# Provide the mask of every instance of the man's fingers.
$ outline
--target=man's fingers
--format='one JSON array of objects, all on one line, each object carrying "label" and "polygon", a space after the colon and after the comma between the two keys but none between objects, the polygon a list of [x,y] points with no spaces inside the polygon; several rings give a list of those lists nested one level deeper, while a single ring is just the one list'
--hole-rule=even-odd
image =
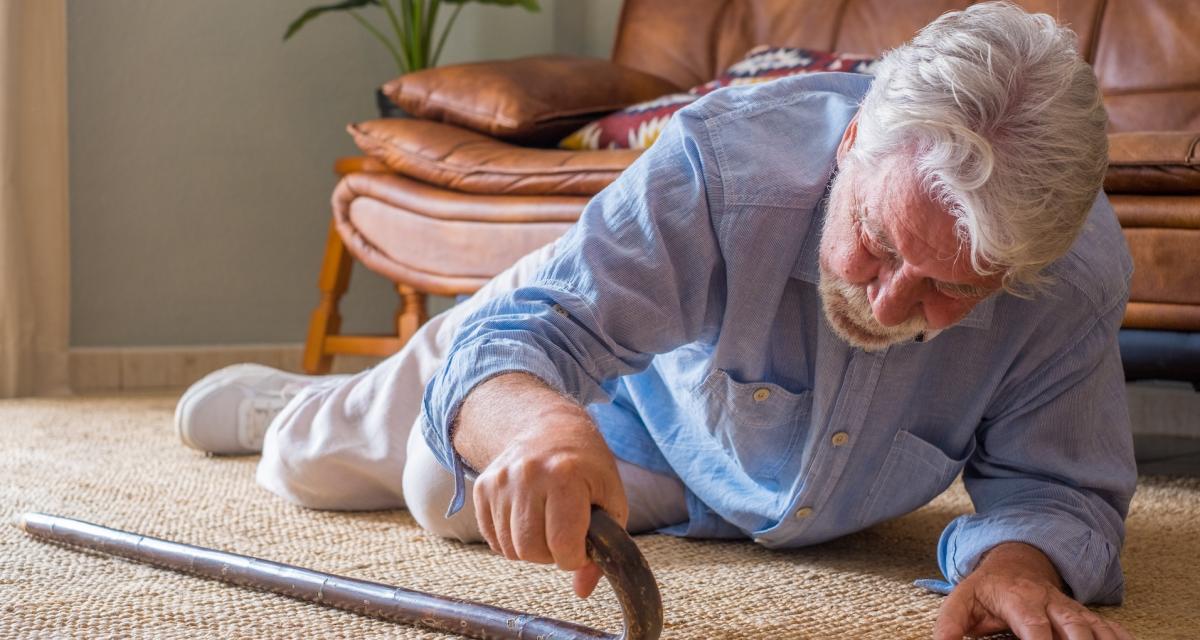
[{"label": "man's fingers", "polygon": [[1101,619],[1098,623],[1093,625],[1093,630],[1096,640],[1121,640],[1120,636],[1118,636],[1113,625],[1114,623]]},{"label": "man's fingers", "polygon": [[591,595],[600,580],[603,576],[601,569],[594,563],[590,563],[575,572],[573,578],[573,587],[577,596],[581,598],[586,598]]},{"label": "man's fingers", "polygon": [[1051,604],[1047,609],[1048,617],[1054,630],[1062,640],[1096,640],[1096,636],[1093,632],[1093,627],[1091,622],[1077,610],[1060,604]]},{"label": "man's fingers", "polygon": [[1134,640],[1133,636],[1127,631],[1120,624],[1113,621],[1107,621],[1109,626],[1116,635],[1119,640]]},{"label": "man's fingers", "polygon": [[498,549],[500,553],[510,560],[516,560],[517,556],[512,542],[510,521],[511,505],[501,497],[497,498],[491,505],[493,526]]},{"label": "man's fingers", "polygon": [[480,484],[477,483],[474,487],[473,492],[477,524],[480,530],[481,535],[492,550],[497,553],[501,553],[500,547],[497,544],[490,504],[484,494]]},{"label": "man's fingers", "polygon": [[1015,591],[1005,591],[997,594],[998,598],[993,607],[993,612],[1005,621],[1014,634],[1023,640],[1053,640],[1053,628],[1051,622],[1046,613],[1044,601],[1033,601],[1023,598]]},{"label": "man's fingers", "polygon": [[512,510],[511,527],[512,541],[517,557],[526,561],[545,564],[554,562],[554,558],[548,548],[546,538],[545,504],[540,499],[518,501]]},{"label": "man's fingers", "polygon": [[1051,620],[1057,633],[1062,637],[1070,640],[1094,638],[1096,640],[1122,640],[1116,630],[1120,626],[1109,622],[1099,615],[1080,604],[1063,596],[1061,601],[1052,603],[1048,608]]},{"label": "man's fingers", "polygon": [[968,589],[956,588],[945,600],[940,607],[933,634],[935,640],[962,640],[972,625],[971,606],[973,599],[972,591]]},{"label": "man's fingers", "polygon": [[590,522],[591,505],[587,496],[581,491],[569,489],[554,493],[548,495],[545,504],[545,528],[546,544],[555,564],[561,569],[569,571],[578,570],[589,563],[586,554],[585,538]]}]

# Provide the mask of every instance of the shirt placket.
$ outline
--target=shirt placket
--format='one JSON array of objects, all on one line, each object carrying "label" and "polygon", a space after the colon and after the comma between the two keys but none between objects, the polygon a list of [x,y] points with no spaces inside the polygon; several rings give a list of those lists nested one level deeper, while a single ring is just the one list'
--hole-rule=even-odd
[{"label": "shirt placket", "polygon": [[756,538],[755,542],[768,543],[776,536],[792,538],[810,528],[817,521],[846,468],[850,455],[860,438],[886,356],[887,350],[870,353],[855,349],[850,359],[831,414],[818,438],[814,439],[812,450],[806,453],[811,460],[799,491],[790,502],[785,517],[791,521],[769,536]]}]

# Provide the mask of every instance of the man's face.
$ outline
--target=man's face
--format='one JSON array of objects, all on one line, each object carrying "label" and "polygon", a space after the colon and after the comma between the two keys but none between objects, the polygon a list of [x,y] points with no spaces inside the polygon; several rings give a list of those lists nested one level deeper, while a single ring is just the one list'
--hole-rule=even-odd
[{"label": "man's face", "polygon": [[968,248],[960,241],[955,229],[955,218],[921,188],[909,158],[897,156],[884,160],[879,167],[867,167],[845,155],[832,185],[820,246],[820,293],[827,320],[836,333],[849,344],[871,351],[912,339],[921,333],[941,330],[961,320],[979,302],[1000,288],[1001,276],[980,276],[971,267]]}]

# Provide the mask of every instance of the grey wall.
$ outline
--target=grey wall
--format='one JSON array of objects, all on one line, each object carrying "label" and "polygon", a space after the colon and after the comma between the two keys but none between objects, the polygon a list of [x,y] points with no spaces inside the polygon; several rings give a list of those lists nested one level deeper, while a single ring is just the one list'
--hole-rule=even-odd
[{"label": "grey wall", "polygon": [[[348,16],[331,15],[312,22],[290,42],[280,42],[285,24],[317,0],[163,2],[156,0],[68,0],[73,346],[226,344],[303,341],[308,315],[317,300],[315,284],[328,223],[333,159],[357,151],[342,129],[347,122],[373,117],[373,88],[396,73],[388,54]],[[543,0],[542,14],[471,4],[463,11],[441,62],[445,63],[555,52],[608,56],[620,0]],[[397,300],[388,283],[358,266],[343,308],[346,331],[388,331]]]}]

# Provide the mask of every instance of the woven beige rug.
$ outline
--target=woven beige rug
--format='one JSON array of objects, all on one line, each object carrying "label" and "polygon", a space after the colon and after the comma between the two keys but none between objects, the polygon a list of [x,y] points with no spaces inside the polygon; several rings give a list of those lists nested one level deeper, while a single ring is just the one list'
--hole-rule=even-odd
[{"label": "woven beige rug", "polygon": [[[283,598],[35,541],[11,524],[19,513],[37,509],[147,534],[425,591],[462,597],[618,631],[618,607],[606,586],[588,601],[578,601],[570,592],[569,576],[543,566],[507,562],[481,547],[448,542],[425,535],[404,511],[365,513],[314,512],[290,506],[253,484],[254,458],[208,458],[179,446],[171,429],[174,396],[0,401],[0,637],[307,638],[441,638],[446,637]],[[913,579],[936,576],[935,544],[943,525],[970,506],[959,485],[933,503],[910,516],[828,544],[787,552],[771,552],[747,543],[689,541],[660,536],[637,538],[661,584],[666,615],[665,638],[928,638],[941,598],[911,586]],[[1200,639],[1200,481],[1144,478],[1133,506],[1124,558],[1128,581],[1127,604],[1102,612],[1124,624],[1137,638]]]}]

